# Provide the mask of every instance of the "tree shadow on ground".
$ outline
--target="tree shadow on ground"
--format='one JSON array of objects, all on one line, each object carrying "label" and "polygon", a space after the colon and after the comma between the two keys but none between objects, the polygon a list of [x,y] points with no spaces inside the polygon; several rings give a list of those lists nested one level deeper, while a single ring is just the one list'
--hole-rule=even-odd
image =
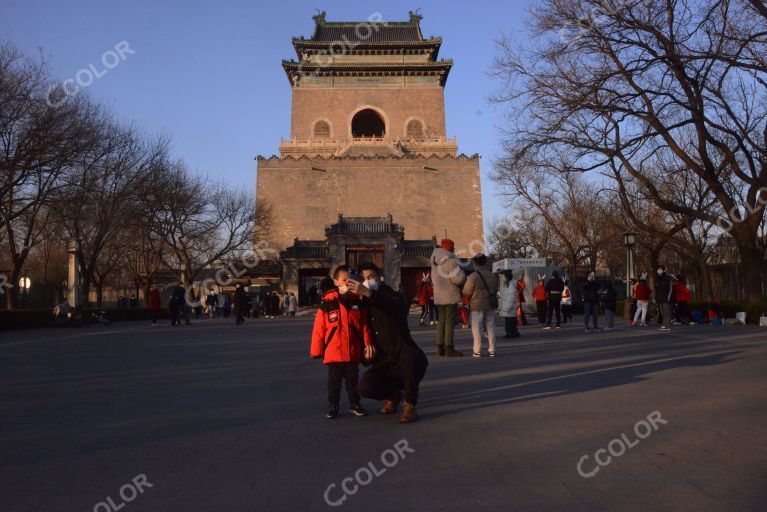
[{"label": "tree shadow on ground", "polygon": [[[535,375],[511,375],[500,378],[468,382],[459,392],[445,393],[430,396],[419,404],[420,420],[427,421],[472,410],[592,391],[618,386],[629,385],[647,380],[650,374],[680,368],[717,365],[738,360],[734,356],[744,351],[732,350],[725,352],[696,356],[683,356],[670,359],[666,357],[621,362],[613,364],[582,367],[569,370],[550,371]],[[450,406],[444,410],[429,411],[429,407],[439,407]]]}]

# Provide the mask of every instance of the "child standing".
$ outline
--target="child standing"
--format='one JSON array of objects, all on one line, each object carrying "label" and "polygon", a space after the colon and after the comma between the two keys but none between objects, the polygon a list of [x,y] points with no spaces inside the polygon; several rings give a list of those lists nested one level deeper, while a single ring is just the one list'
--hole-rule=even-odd
[{"label": "child standing", "polygon": [[573,321],[572,309],[573,303],[572,293],[569,284],[569,280],[564,280],[564,288],[562,293],[561,308],[562,313],[563,317],[563,323],[568,323]]},{"label": "child standing", "polygon": [[518,311],[518,324],[523,326],[527,326],[527,321],[524,310],[524,304],[526,301],[524,291],[526,286],[524,280],[524,275],[520,275],[517,281],[517,285]]},{"label": "child standing", "polygon": [[651,292],[644,279],[643,279],[638,282],[634,288],[634,298],[637,302],[637,309],[633,319],[633,326],[647,326],[646,320]]},{"label": "child standing", "polygon": [[347,281],[349,277],[348,266],[342,265],[335,269],[333,276],[334,287],[327,291],[323,296],[315,318],[310,351],[311,357],[316,359],[323,358],[323,362],[328,368],[328,397],[329,405],[327,419],[336,419],[339,415],[341,384],[344,379],[351,412],[356,416],[366,416],[367,413],[360,403],[360,396],[357,390],[357,385],[359,374],[358,364],[364,355],[365,359],[372,359],[374,352],[373,341],[368,311],[360,297],[348,292]]}]

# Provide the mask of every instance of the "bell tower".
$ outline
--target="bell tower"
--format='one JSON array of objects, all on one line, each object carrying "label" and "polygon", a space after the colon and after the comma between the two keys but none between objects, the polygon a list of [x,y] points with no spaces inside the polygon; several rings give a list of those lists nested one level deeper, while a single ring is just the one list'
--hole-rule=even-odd
[{"label": "bell tower", "polygon": [[[341,243],[326,230],[343,218],[343,237],[362,236],[357,229],[378,237],[378,225],[395,225],[404,243],[372,242],[368,239],[348,241],[351,247],[383,246],[386,266],[398,264],[416,268],[401,251],[427,251],[435,235],[447,233],[462,254],[476,253],[482,245],[483,234],[479,155],[459,154],[456,139],[446,134],[444,90],[453,62],[439,57],[442,38],[422,35],[422,15],[410,12],[407,21],[387,22],[375,17],[360,22],[331,22],[322,11],[313,17],[315,26],[311,37],[292,38],[295,59],[281,61],[292,95],[290,136],[281,140],[278,155],[257,157],[257,200],[270,204],[274,216],[268,243],[297,261],[296,271],[327,264],[323,258],[353,257],[357,253],[332,249]],[[425,244],[414,249],[415,242]],[[320,259],[306,260],[310,255]]]}]

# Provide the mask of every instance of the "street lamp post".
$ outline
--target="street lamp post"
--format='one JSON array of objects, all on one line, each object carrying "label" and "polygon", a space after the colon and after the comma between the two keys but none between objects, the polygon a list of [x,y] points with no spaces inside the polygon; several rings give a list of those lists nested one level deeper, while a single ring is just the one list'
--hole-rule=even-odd
[{"label": "street lamp post", "polygon": [[626,232],[623,236],[623,240],[624,244],[627,249],[626,278],[626,299],[624,303],[624,318],[629,326],[630,325],[631,317],[631,287],[630,282],[633,277],[634,279],[634,247],[636,244],[636,234],[632,232]]},{"label": "street lamp post", "polygon": [[180,267],[180,276],[181,282],[183,287],[186,288],[186,276],[187,266],[185,263],[181,263],[179,269]]},{"label": "street lamp post", "polygon": [[69,256],[67,287],[68,288],[67,297],[69,304],[74,308],[78,308],[80,305],[79,287],[80,277],[80,270],[77,257],[80,250],[80,242],[76,239],[70,239],[67,243],[67,252]]},{"label": "street lamp post", "polygon": [[26,309],[26,297],[29,293],[31,286],[31,280],[28,276],[28,270],[25,270],[22,275],[19,281],[19,288],[21,292],[22,309]]}]

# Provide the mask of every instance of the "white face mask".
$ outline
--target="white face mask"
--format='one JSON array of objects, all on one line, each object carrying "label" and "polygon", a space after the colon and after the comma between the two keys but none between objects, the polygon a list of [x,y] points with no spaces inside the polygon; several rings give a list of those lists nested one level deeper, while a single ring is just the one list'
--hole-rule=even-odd
[{"label": "white face mask", "polygon": [[369,279],[364,282],[363,285],[372,291],[375,291],[379,289],[379,283],[378,281],[373,279]]},{"label": "white face mask", "polygon": [[662,269],[658,269],[657,272],[658,276],[662,276],[663,272],[663,270]]},{"label": "white face mask", "polygon": [[339,295],[340,294],[347,294],[348,292],[348,286],[344,285],[340,285],[342,286],[338,286]]}]

